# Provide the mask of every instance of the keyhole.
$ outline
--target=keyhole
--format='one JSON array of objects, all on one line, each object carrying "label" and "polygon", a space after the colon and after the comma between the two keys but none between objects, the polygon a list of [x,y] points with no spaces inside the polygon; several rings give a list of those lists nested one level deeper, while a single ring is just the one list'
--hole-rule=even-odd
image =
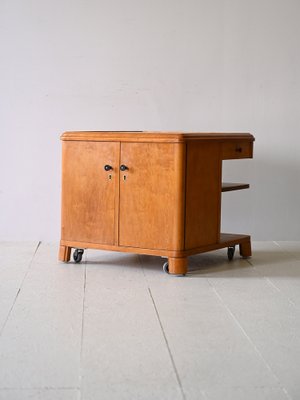
[{"label": "keyhole", "polygon": [[108,176],[109,181],[110,180],[112,179],[112,175],[110,173]]},{"label": "keyhole", "polygon": [[127,177],[125,174],[123,177],[124,182],[125,180],[126,182]]}]

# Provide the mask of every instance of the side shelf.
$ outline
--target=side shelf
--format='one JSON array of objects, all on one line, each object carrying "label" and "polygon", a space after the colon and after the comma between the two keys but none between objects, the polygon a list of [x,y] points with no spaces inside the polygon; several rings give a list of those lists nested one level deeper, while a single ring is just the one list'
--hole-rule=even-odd
[{"label": "side shelf", "polygon": [[218,242],[198,247],[199,248],[189,249],[185,251],[185,255],[188,256],[195,254],[198,254],[228,247],[239,245],[240,251],[240,255],[245,258],[251,256],[251,236],[243,234],[239,234],[221,233]]},{"label": "side shelf", "polygon": [[222,182],[222,192],[233,191],[238,190],[247,189],[251,186],[249,184],[243,183],[236,183]]}]

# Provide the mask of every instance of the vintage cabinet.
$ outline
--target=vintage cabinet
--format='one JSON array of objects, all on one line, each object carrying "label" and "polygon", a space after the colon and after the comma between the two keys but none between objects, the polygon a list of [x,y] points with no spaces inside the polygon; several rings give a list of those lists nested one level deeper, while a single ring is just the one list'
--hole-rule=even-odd
[{"label": "vintage cabinet", "polygon": [[66,132],[61,136],[63,152],[62,163],[62,203],[61,236],[59,259],[65,262],[70,261],[71,249],[75,249],[73,257],[76,262],[80,262],[84,248],[89,248],[157,255],[167,257],[169,261],[164,264],[164,270],[172,274],[185,274],[187,270],[187,256],[228,246],[228,257],[232,259],[235,245],[239,244],[241,257],[251,256],[251,243],[249,235],[220,234],[221,198],[222,191],[236,190],[250,187],[246,184],[222,183],[222,161],[228,159],[252,158],[254,137],[250,134],[150,132]]}]

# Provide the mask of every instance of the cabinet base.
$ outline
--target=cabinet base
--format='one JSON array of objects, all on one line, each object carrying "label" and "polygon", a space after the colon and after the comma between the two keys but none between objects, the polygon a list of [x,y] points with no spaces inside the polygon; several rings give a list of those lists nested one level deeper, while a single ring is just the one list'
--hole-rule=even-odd
[{"label": "cabinet base", "polygon": [[68,262],[70,260],[71,252],[71,247],[65,246],[64,245],[60,245],[59,254],[59,260],[63,262]]},{"label": "cabinet base", "polygon": [[184,258],[168,258],[169,270],[169,274],[180,275],[185,275],[187,272],[187,257],[182,257]]},{"label": "cabinet base", "polygon": [[242,243],[239,244],[239,249],[241,257],[246,258],[250,257],[252,256],[251,243],[250,238],[249,241]]},{"label": "cabinet base", "polygon": [[239,245],[240,256],[244,258],[251,257],[252,254],[251,249],[251,238],[249,235],[229,234],[221,234],[218,242],[213,244],[207,245],[197,248],[186,250],[176,251],[172,250],[146,249],[108,245],[101,245],[101,244],[61,240],[59,254],[59,260],[67,263],[70,259],[72,248],[77,248],[84,249],[89,248],[94,249],[114,251],[161,256],[168,257],[168,269],[170,274],[179,275],[185,275],[187,272],[187,264],[188,266],[187,258],[188,256],[198,254],[232,246]]}]

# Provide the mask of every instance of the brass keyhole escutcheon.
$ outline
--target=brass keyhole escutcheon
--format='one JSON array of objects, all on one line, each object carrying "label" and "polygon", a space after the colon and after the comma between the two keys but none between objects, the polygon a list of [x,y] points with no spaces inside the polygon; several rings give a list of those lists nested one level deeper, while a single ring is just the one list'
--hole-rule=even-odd
[{"label": "brass keyhole escutcheon", "polygon": [[126,175],[123,175],[123,180],[126,181],[127,177]]},{"label": "brass keyhole escutcheon", "polygon": [[112,179],[112,175],[110,173],[108,176],[109,181],[110,180]]}]

